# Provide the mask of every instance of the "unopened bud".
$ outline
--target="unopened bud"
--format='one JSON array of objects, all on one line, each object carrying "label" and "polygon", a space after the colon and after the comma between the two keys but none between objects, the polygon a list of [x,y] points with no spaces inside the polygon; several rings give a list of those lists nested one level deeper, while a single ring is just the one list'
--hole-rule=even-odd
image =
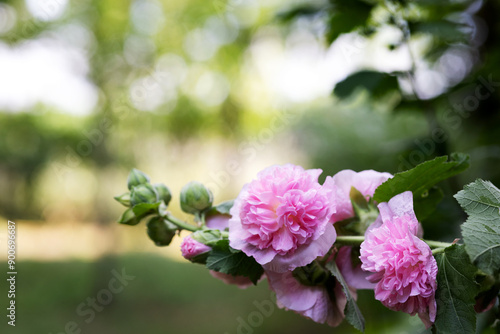
[{"label": "unopened bud", "polygon": [[211,207],[213,200],[213,196],[210,190],[200,183],[195,181],[192,181],[183,187],[181,191],[180,197],[181,207],[183,211],[192,214],[200,212]]},{"label": "unopened bud", "polygon": [[167,206],[172,198],[172,197],[171,193],[168,187],[163,184],[155,184],[154,187],[158,194],[159,198],[159,200],[163,200]]},{"label": "unopened bud", "polygon": [[130,193],[128,192],[121,195],[117,196],[114,197],[114,199],[123,205],[129,207],[130,205]]},{"label": "unopened bud", "polygon": [[142,184],[146,184],[149,183],[150,179],[146,174],[134,168],[135,169],[132,169],[128,176],[127,185],[128,185],[128,189],[131,190],[135,187]]},{"label": "unopened bud", "polygon": [[131,192],[130,199],[132,206],[134,206],[138,204],[145,203],[153,204],[158,202],[158,195],[154,187],[150,184],[141,184],[134,187]]},{"label": "unopened bud", "polygon": [[131,208],[129,208],[123,213],[118,222],[122,224],[133,225],[137,225],[140,221]]},{"label": "unopened bud", "polygon": [[164,219],[161,217],[154,217],[148,221],[147,226],[147,233],[150,239],[154,242],[156,246],[168,246],[171,242],[177,230],[177,226]]}]

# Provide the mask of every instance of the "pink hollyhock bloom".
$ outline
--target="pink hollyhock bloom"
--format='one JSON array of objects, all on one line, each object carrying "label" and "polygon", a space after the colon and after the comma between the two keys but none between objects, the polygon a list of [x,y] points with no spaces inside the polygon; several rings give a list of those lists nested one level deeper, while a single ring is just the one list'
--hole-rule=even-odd
[{"label": "pink hollyhock bloom", "polygon": [[223,231],[227,228],[228,228],[229,219],[232,218],[228,215],[222,214],[216,214],[208,217],[207,216],[206,222],[206,226],[211,229],[217,229]]},{"label": "pink hollyhock bloom", "polygon": [[187,235],[183,240],[180,246],[181,248],[181,252],[183,257],[189,260],[197,256],[207,252],[211,250],[211,247],[208,246],[195,240],[190,236],[192,235]]},{"label": "pink hollyhock bloom", "polygon": [[310,170],[305,170],[301,167],[289,164],[282,166],[272,166],[260,172],[256,178],[242,189],[230,211],[232,217],[229,222],[229,239],[231,247],[242,251],[253,258],[267,270],[278,272],[285,272],[311,263],[316,257],[325,255],[336,240],[336,232],[330,221],[330,209],[329,194],[318,182],[318,177],[322,171],[318,169]]},{"label": "pink hollyhock bloom", "polygon": [[234,285],[235,285],[241,289],[245,289],[253,285],[252,281],[247,277],[243,276],[235,276],[223,273],[210,270],[210,274],[215,278],[222,280],[225,284]]},{"label": "pink hollyhock bloom", "polygon": [[387,203],[379,204],[380,215],[377,221],[365,232],[365,240],[361,245],[361,253],[362,269],[374,273],[367,278],[372,282],[377,283],[375,290],[375,298],[383,303],[387,307],[396,311],[402,311],[413,315],[418,314],[428,329],[435,320],[436,312],[435,292],[437,287],[436,279],[437,271],[437,265],[429,246],[419,238],[420,227],[413,210],[413,200],[411,191],[407,191],[394,197]]},{"label": "pink hollyhock bloom", "polygon": [[331,202],[334,207],[334,211],[331,218],[334,223],[354,216],[354,212],[350,198],[351,187],[355,188],[363,195],[367,198],[372,197],[377,187],[393,176],[388,173],[383,173],[372,170],[367,170],[359,172],[355,172],[351,170],[342,170],[332,177],[328,176],[325,181],[324,186],[332,191],[331,194]]},{"label": "pink hollyhock bloom", "polygon": [[[345,316],[344,311],[347,301],[341,285],[334,277],[329,277],[330,282],[314,286],[303,285],[294,277],[292,272],[279,273],[266,271],[266,275],[268,279],[271,289],[276,293],[277,303],[279,307],[294,311],[297,313],[309,318],[318,323],[326,323],[333,327],[339,325],[343,320]],[[351,294],[356,299],[356,291],[352,288],[351,284],[346,278],[350,276],[345,270],[347,261],[350,261],[350,255],[351,247],[343,247],[339,249],[335,262],[349,286]]]}]

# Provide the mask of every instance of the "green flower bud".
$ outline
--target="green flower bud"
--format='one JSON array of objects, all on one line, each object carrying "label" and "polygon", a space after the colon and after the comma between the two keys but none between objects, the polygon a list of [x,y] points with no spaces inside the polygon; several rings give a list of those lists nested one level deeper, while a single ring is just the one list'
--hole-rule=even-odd
[{"label": "green flower bud", "polygon": [[147,233],[150,239],[154,242],[156,246],[168,246],[171,242],[176,233],[178,227],[171,223],[161,217],[154,217],[148,221],[147,226]]},{"label": "green flower bud", "polygon": [[116,196],[113,198],[121,204],[127,207],[131,206],[130,205],[130,193],[128,192],[121,195],[117,196]]},{"label": "green flower bud", "polygon": [[134,168],[135,169],[132,169],[128,176],[127,185],[128,185],[128,189],[131,190],[136,186],[140,185],[141,184],[145,184],[149,183],[150,179],[146,174]]},{"label": "green flower bud", "polygon": [[213,201],[213,196],[210,190],[206,188],[203,184],[193,181],[184,186],[181,191],[180,198],[181,208],[184,212],[194,214],[202,211],[206,209],[210,208]]},{"label": "green flower bud", "polygon": [[163,200],[167,206],[172,198],[172,197],[171,193],[168,187],[163,184],[155,184],[154,187],[158,194],[159,198],[159,200]]},{"label": "green flower bud", "polygon": [[159,202],[158,194],[155,189],[152,185],[148,183],[149,184],[141,184],[134,187],[131,192],[130,199],[132,206],[143,203],[153,204]]},{"label": "green flower bud", "polygon": [[118,222],[118,223],[122,224],[131,225],[137,225],[140,221],[140,219],[136,216],[131,208],[129,208],[123,213]]}]

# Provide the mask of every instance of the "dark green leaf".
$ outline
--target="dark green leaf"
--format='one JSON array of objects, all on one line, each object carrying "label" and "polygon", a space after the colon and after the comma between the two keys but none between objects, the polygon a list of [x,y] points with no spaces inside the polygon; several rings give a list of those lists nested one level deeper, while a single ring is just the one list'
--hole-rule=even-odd
[{"label": "dark green leaf", "polygon": [[421,221],[431,215],[435,211],[437,206],[441,201],[443,199],[444,195],[441,189],[437,187],[431,187],[428,191],[423,193],[418,197],[414,196],[414,211],[419,220]]},{"label": "dark green leaf", "polygon": [[372,10],[374,6],[363,1],[355,0],[331,0],[332,5],[331,15],[328,24],[327,39],[330,44],[337,39],[340,34],[350,32],[360,27],[365,27],[370,16]]},{"label": "dark green leaf", "polygon": [[448,42],[458,42],[466,40],[467,34],[466,26],[449,21],[445,20],[439,20],[435,21],[410,23],[409,28],[414,33],[419,33],[428,34],[442,39]]},{"label": "dark green leaf", "polygon": [[338,268],[334,260],[326,264],[326,268],[331,272],[342,286],[344,294],[346,295],[347,301],[344,312],[345,312],[345,316],[348,322],[357,329],[364,332],[365,326],[365,321],[363,316],[360,310],[351,294],[348,286]]},{"label": "dark green leaf", "polygon": [[321,8],[316,7],[311,5],[300,5],[302,6],[295,7],[289,10],[281,12],[277,15],[277,17],[280,21],[287,22],[291,21],[297,18],[301,17],[314,15],[321,11]]},{"label": "dark green leaf", "polygon": [[399,89],[398,81],[396,76],[385,73],[366,70],[364,71],[356,72],[337,84],[334,89],[334,94],[340,98],[346,98],[356,91],[357,89],[362,88],[368,90],[372,96],[377,97],[383,96],[385,94]]},{"label": "dark green leaf", "polygon": [[474,278],[478,269],[471,264],[463,245],[452,245],[442,252],[435,255],[438,267],[436,299],[437,303],[437,314],[435,324],[437,333],[464,334],[472,334],[476,333],[476,315],[474,309],[475,298],[478,292],[479,288]]},{"label": "dark green leaf", "polygon": [[486,273],[493,275],[500,272],[500,190],[490,182],[478,179],[474,182],[464,187],[465,188],[454,196],[469,216],[467,220],[462,226],[462,232],[466,249],[473,263]]},{"label": "dark green leaf", "polygon": [[414,199],[414,206],[417,217],[421,220],[431,213],[442,197],[442,192],[438,189],[434,188],[434,185],[444,180],[462,172],[469,167],[469,159],[467,155],[463,154],[452,154],[449,162],[446,156],[439,157],[421,164],[407,171],[397,174],[392,178],[388,180],[378,187],[374,195],[374,200],[380,203],[389,201],[393,197],[405,191],[412,191]]},{"label": "dark green leaf", "polygon": [[245,253],[230,248],[227,240],[222,240],[217,243],[209,253],[206,264],[208,269],[236,276],[243,276],[248,277],[255,285],[264,272],[264,271],[261,265],[258,264],[253,257],[248,257]]}]

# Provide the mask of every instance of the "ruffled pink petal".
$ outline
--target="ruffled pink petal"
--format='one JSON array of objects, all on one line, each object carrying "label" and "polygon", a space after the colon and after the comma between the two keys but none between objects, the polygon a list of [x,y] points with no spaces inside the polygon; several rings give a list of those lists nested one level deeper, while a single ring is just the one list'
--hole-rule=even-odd
[{"label": "ruffled pink petal", "polygon": [[361,245],[360,251],[362,264],[361,269],[375,273],[367,278],[372,282],[377,283],[375,289],[375,298],[383,303],[387,307],[396,311],[402,311],[412,315],[418,314],[426,326],[430,327],[436,316],[436,308],[435,293],[437,286],[436,280],[437,272],[437,264],[428,245],[418,237],[420,226],[413,211],[413,201],[411,192],[406,192],[396,196],[387,203],[379,203],[380,217],[365,233],[365,240]]},{"label": "ruffled pink petal", "polygon": [[325,255],[333,245],[337,236],[335,228],[331,224],[327,225],[323,234],[316,240],[307,245],[304,245],[300,247],[292,254],[276,257],[268,263],[262,265],[266,271],[267,270],[281,273],[283,272],[290,271],[298,267],[306,266],[319,256]]},{"label": "ruffled pink petal", "polygon": [[229,221],[229,239],[231,247],[242,251],[249,256],[254,257],[259,264],[266,265],[274,271],[284,271],[308,264],[316,257],[324,255],[334,243],[336,236],[334,229],[330,225],[331,208],[328,191],[317,182],[318,176],[322,173],[319,169],[305,170],[301,167],[289,164],[282,166],[272,166],[258,173],[257,178],[243,187],[230,211],[231,217]]}]

